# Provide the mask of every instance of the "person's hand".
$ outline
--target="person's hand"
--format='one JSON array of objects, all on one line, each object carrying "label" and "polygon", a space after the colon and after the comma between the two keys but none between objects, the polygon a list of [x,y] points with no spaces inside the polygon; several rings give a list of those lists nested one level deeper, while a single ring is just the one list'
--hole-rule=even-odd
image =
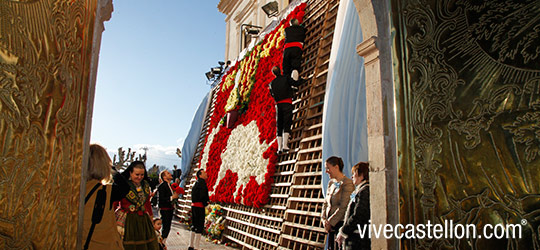
[{"label": "person's hand", "polygon": [[335,240],[338,244],[340,247],[341,247],[345,239],[342,234],[338,234]]},{"label": "person's hand", "polygon": [[173,199],[178,199],[179,198],[179,194],[175,192],[174,192],[172,196]]},{"label": "person's hand", "polygon": [[327,220],[325,220],[324,223],[324,227],[326,232],[329,233],[331,230],[331,225],[329,221]]},{"label": "person's hand", "polygon": [[155,195],[157,191],[153,191],[155,192],[150,192],[150,197],[151,199],[154,195],[155,197]]}]

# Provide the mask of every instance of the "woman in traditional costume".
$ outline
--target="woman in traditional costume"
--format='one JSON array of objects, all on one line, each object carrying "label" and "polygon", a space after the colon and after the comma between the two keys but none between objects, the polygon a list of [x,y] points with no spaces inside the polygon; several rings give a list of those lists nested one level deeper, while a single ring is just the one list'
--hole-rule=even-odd
[{"label": "woman in traditional costume", "polygon": [[117,211],[117,216],[121,219],[125,218],[124,223],[124,228],[123,245],[126,250],[132,249],[143,250],[158,250],[159,247],[152,220],[153,214],[150,202],[151,191],[145,166],[143,162],[134,160],[122,174],[128,181],[130,189],[128,193],[120,202]]}]

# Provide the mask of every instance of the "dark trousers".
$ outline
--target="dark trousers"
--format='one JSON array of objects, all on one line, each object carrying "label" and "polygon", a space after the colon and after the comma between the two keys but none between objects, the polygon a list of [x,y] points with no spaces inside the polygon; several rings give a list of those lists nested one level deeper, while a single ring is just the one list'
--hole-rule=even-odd
[{"label": "dark trousers", "polygon": [[282,136],[283,132],[290,133],[291,131],[292,119],[293,105],[289,103],[278,103],[277,106],[277,114],[276,112],[277,118],[277,136]]},{"label": "dark trousers", "polygon": [[343,221],[341,221],[331,228],[331,230],[328,234],[327,238],[328,244],[328,250],[335,250],[339,249],[337,242],[336,243],[335,238],[339,232],[339,230],[343,225],[344,224]]},{"label": "dark trousers", "polygon": [[300,72],[301,63],[302,55],[302,49],[298,47],[289,47],[284,50],[283,57],[283,62],[282,66],[283,70],[283,75],[289,78],[291,77],[291,75],[292,71],[296,69]]},{"label": "dark trousers", "polygon": [[352,233],[354,234],[348,236],[345,241],[344,244],[344,250],[369,250],[371,249],[370,238],[363,238],[365,239],[360,238],[359,234],[357,233]]},{"label": "dark trousers", "polygon": [[172,222],[174,211],[173,209],[169,210],[161,210],[160,208],[160,212],[162,223],[162,236],[163,238],[167,238],[169,234]]},{"label": "dark trousers", "polygon": [[192,225],[191,229],[196,233],[202,234],[200,233],[202,233],[204,229],[205,217],[205,208],[197,207],[193,207],[192,205],[191,209],[192,213]]}]

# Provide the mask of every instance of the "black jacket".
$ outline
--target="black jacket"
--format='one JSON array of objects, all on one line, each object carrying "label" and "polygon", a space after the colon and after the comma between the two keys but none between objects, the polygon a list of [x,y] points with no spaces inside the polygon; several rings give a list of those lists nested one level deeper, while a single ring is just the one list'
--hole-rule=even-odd
[{"label": "black jacket", "polygon": [[295,81],[282,75],[278,76],[271,82],[269,86],[271,94],[275,100],[277,102],[288,98],[292,98],[294,94],[294,89],[293,91],[292,86],[297,86],[299,85],[298,81]]},{"label": "black jacket", "polygon": [[172,202],[171,199],[172,193],[171,189],[168,184],[169,183],[163,182],[158,186],[157,191],[158,189],[158,204],[159,208],[173,208]]},{"label": "black jacket", "polygon": [[192,195],[191,193],[193,203],[198,202],[202,202],[204,206],[207,206],[209,201],[209,197],[208,190],[205,180],[201,178],[199,178],[195,183],[193,186],[192,191]]},{"label": "black jacket", "polygon": [[305,32],[306,34],[305,28],[304,28],[301,26],[290,26],[285,29],[285,43],[296,42],[304,42],[306,36]]},{"label": "black jacket", "polygon": [[347,245],[352,245],[354,249],[371,249],[370,244],[370,240],[366,233],[364,238],[360,238],[359,233],[354,231],[357,231],[359,226],[363,228],[366,224],[366,230],[370,226],[369,222],[370,218],[370,196],[369,185],[370,184],[366,183],[362,185],[365,186],[360,192],[355,195],[354,199],[350,201],[347,213],[348,217],[344,218],[344,224],[339,231],[348,236],[347,241],[348,239]]}]

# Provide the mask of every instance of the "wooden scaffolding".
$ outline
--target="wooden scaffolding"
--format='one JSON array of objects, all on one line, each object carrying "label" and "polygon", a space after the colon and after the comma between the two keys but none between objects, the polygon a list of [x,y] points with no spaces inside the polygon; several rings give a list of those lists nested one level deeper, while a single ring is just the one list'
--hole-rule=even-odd
[{"label": "wooden scaffolding", "polygon": [[[294,101],[293,124],[289,147],[293,150],[279,156],[269,201],[267,205],[260,209],[239,205],[224,205],[225,216],[227,220],[224,238],[237,243],[244,249],[323,249],[326,235],[320,220],[323,201],[323,195],[321,187],[322,163],[322,118],[328,67],[339,0],[309,0],[305,12],[304,25],[307,30],[307,35],[304,47],[301,77],[307,80],[301,85]],[[212,102],[206,115],[197,150],[192,161],[191,179],[186,187],[187,193],[180,202],[180,207],[176,214],[181,217],[188,218],[190,209],[191,199],[190,190],[195,181],[194,174],[198,168],[198,164],[200,158],[209,124],[209,120],[214,110],[215,90],[212,90]]]}]

